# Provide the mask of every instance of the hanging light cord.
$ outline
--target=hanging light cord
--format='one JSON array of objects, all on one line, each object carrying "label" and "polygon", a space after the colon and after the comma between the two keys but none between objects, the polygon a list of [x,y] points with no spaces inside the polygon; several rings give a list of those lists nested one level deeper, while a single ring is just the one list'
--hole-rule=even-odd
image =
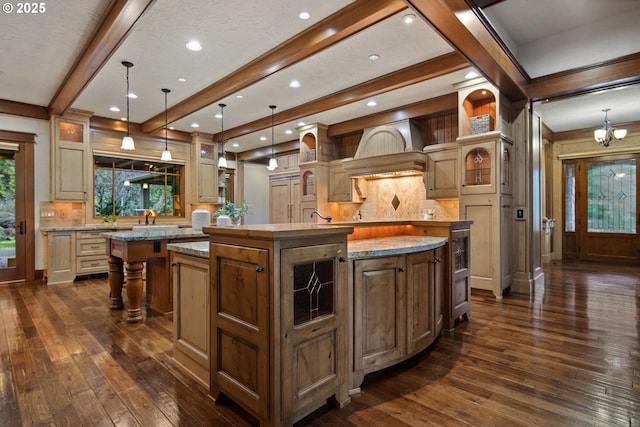
[{"label": "hanging light cord", "polygon": [[129,122],[130,124],[129,111],[129,71],[130,65],[126,64],[125,63],[126,71],[126,98],[127,118],[127,132],[126,136],[130,136],[130,127]]},{"label": "hanging light cord", "polygon": [[276,107],[275,105],[270,105],[269,108],[271,108],[272,113],[271,114],[271,121],[272,141],[271,148],[272,154],[272,158],[275,158],[274,153],[274,111]]},{"label": "hanging light cord", "polygon": [[171,91],[168,89],[162,89],[165,95],[165,150],[168,150],[168,119],[167,100],[167,94]]},{"label": "hanging light cord", "polygon": [[225,106],[227,105],[222,103],[218,105],[221,109],[221,138],[222,152],[222,156],[225,156],[224,141],[224,115],[223,111]]}]

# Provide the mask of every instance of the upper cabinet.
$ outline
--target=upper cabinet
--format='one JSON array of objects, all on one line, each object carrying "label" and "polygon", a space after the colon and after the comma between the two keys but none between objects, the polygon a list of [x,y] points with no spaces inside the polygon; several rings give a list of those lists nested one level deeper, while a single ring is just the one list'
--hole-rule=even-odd
[{"label": "upper cabinet", "polygon": [[473,138],[467,138],[464,142],[460,142],[461,180],[460,194],[499,194],[510,195],[512,191],[512,150],[513,146],[512,142],[499,132],[493,132]]},{"label": "upper cabinet", "polygon": [[87,184],[91,181],[88,176],[90,163],[90,132],[90,114],[74,112],[59,116],[52,116],[51,121],[51,133],[53,140],[53,152],[51,156],[51,200],[56,201],[85,201],[87,196]]},{"label": "upper cabinet", "polygon": [[459,150],[458,144],[454,143],[440,144],[425,147],[427,159],[427,170],[425,176],[425,183],[427,199],[440,199],[457,198],[459,194],[459,158],[458,154]]}]

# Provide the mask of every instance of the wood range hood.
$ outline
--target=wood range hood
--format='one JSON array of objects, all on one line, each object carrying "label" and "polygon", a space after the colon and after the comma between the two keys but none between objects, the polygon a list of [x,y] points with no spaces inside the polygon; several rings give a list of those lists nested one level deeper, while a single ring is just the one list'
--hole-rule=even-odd
[{"label": "wood range hood", "polygon": [[357,149],[355,156],[351,159],[344,160],[343,165],[348,174],[353,178],[360,177],[370,179],[423,174],[425,170],[426,157],[423,151],[424,145],[419,133],[410,120],[405,120],[386,125],[365,129]]}]

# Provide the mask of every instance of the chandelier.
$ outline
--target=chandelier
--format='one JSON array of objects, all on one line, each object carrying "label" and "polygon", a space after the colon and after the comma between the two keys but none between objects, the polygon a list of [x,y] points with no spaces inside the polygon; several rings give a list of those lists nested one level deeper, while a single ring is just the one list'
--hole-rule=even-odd
[{"label": "chandelier", "polygon": [[614,140],[620,140],[624,138],[627,133],[627,129],[617,129],[611,126],[610,122],[607,115],[608,111],[610,111],[610,107],[602,110],[605,114],[605,117],[603,127],[594,131],[594,137],[595,141],[605,147],[609,147],[610,143]]}]

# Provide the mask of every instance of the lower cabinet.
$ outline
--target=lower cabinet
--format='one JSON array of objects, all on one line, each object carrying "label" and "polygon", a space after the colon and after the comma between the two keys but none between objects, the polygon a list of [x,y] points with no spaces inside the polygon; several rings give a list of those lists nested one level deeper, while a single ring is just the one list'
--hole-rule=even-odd
[{"label": "lower cabinet", "polygon": [[443,329],[443,297],[444,275],[443,261],[444,249],[441,247],[433,250],[406,254],[366,259],[357,259],[353,261],[353,353],[352,388],[358,388],[366,374],[395,364],[423,350],[433,342]]},{"label": "lower cabinet", "polygon": [[209,259],[177,253],[173,253],[171,257],[171,265],[173,269],[173,303],[174,350],[173,357],[176,362],[207,387],[209,383],[209,371],[210,367],[209,346],[210,319],[209,310],[210,287],[209,280]]},{"label": "lower cabinet", "polygon": [[[218,233],[234,233],[234,230],[218,230],[212,227],[210,249],[210,281],[211,285],[210,392],[216,398],[224,394],[257,418],[261,426],[289,426],[324,404],[331,397],[341,406],[349,402],[348,383],[347,293],[348,289],[346,231],[326,238],[321,233],[334,233],[333,229],[312,229],[301,232],[293,230],[277,232],[272,241],[264,237],[271,232],[261,232],[258,238],[251,235],[228,238]],[[296,234],[295,238],[287,237],[287,233]]]},{"label": "lower cabinet", "polygon": [[46,250],[45,257],[46,267],[43,273],[49,285],[72,282],[79,276],[102,273],[107,273],[109,269],[105,238],[100,235],[105,232],[115,231],[111,229],[101,229],[99,230],[80,230],[50,231],[45,232],[45,246]]}]

